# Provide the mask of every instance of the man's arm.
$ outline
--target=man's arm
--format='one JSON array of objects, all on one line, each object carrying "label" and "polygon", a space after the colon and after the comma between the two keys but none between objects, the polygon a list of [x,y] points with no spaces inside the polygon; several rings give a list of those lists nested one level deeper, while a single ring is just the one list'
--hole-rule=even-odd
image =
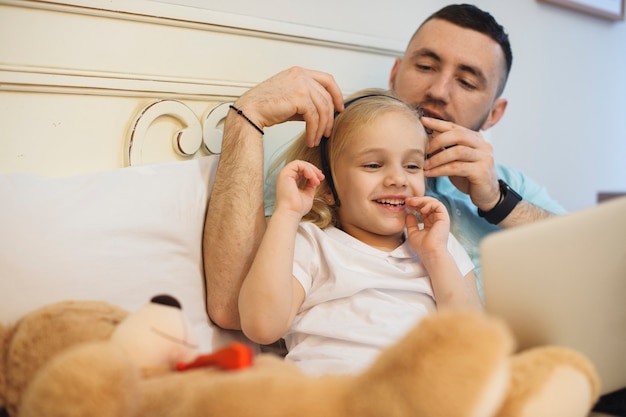
[{"label": "man's arm", "polygon": [[208,314],[215,323],[224,328],[239,329],[239,317],[237,303],[239,288],[249,268],[265,230],[265,224],[263,200],[263,148],[262,135],[243,118],[231,110],[225,120],[222,151],[209,203],[204,230],[203,245]]},{"label": "man's arm", "polygon": [[504,228],[513,227],[552,217],[556,215],[523,199],[515,207],[508,216],[499,223],[499,226]]},{"label": "man's arm", "polygon": [[208,314],[215,323],[221,327],[231,329],[240,329],[238,306],[239,290],[256,253],[265,229],[263,198],[264,173],[263,136],[251,123],[262,129],[289,120],[304,120],[306,124],[306,141],[309,146],[317,145],[322,136],[331,132],[335,109],[343,111],[343,96],[333,77],[325,73],[293,67],[274,76],[246,92],[234,104],[247,118],[231,110],[226,119],[220,159],[208,208],[204,231],[203,245]]}]

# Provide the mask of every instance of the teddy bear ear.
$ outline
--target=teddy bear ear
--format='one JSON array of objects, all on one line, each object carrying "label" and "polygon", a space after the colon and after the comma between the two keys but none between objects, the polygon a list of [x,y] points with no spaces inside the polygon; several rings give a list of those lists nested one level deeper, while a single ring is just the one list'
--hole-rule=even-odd
[{"label": "teddy bear ear", "polygon": [[177,308],[182,310],[182,308],[180,302],[175,298],[169,295],[163,294],[155,296],[151,299],[152,303],[164,305]]}]

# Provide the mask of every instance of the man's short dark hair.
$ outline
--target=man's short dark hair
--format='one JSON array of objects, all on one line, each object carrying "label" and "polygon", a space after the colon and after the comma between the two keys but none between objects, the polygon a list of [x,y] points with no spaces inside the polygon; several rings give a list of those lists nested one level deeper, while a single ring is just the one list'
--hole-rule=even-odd
[{"label": "man's short dark hair", "polygon": [[455,4],[446,6],[429,16],[422,24],[434,19],[439,19],[447,21],[455,25],[482,33],[486,35],[498,43],[501,47],[505,58],[506,70],[503,85],[500,87],[503,89],[512,66],[512,51],[508,35],[502,25],[499,24],[492,15],[473,5],[467,4]]}]

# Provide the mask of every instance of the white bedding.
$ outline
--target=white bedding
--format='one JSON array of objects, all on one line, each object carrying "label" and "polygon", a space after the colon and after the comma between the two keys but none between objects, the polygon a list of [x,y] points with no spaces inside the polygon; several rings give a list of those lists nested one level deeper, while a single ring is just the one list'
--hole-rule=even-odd
[{"label": "white bedding", "polygon": [[27,174],[0,175],[0,264],[0,317],[4,323],[12,323],[28,312],[42,305],[68,299],[95,299],[108,301],[132,311],[144,304],[154,295],[171,294],[179,300],[195,331],[203,351],[210,351],[231,341],[236,333],[220,331],[209,321],[205,307],[202,249],[202,233],[206,208],[218,157],[211,156],[182,162],[168,162],[53,179]]}]

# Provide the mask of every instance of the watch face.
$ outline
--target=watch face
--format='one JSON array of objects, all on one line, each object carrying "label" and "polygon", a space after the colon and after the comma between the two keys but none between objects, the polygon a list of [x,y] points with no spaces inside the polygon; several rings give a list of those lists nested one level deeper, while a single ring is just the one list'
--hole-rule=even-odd
[{"label": "watch face", "polygon": [[505,181],[501,180],[499,180],[500,185],[506,189],[507,193],[507,194],[511,194],[517,198],[518,200],[522,200],[522,198],[520,194],[518,193],[508,185]]},{"label": "watch face", "polygon": [[499,182],[501,194],[500,200],[493,209],[487,212],[478,209],[478,214],[487,221],[492,224],[498,224],[508,216],[515,207],[523,198],[504,181],[500,179]]}]

